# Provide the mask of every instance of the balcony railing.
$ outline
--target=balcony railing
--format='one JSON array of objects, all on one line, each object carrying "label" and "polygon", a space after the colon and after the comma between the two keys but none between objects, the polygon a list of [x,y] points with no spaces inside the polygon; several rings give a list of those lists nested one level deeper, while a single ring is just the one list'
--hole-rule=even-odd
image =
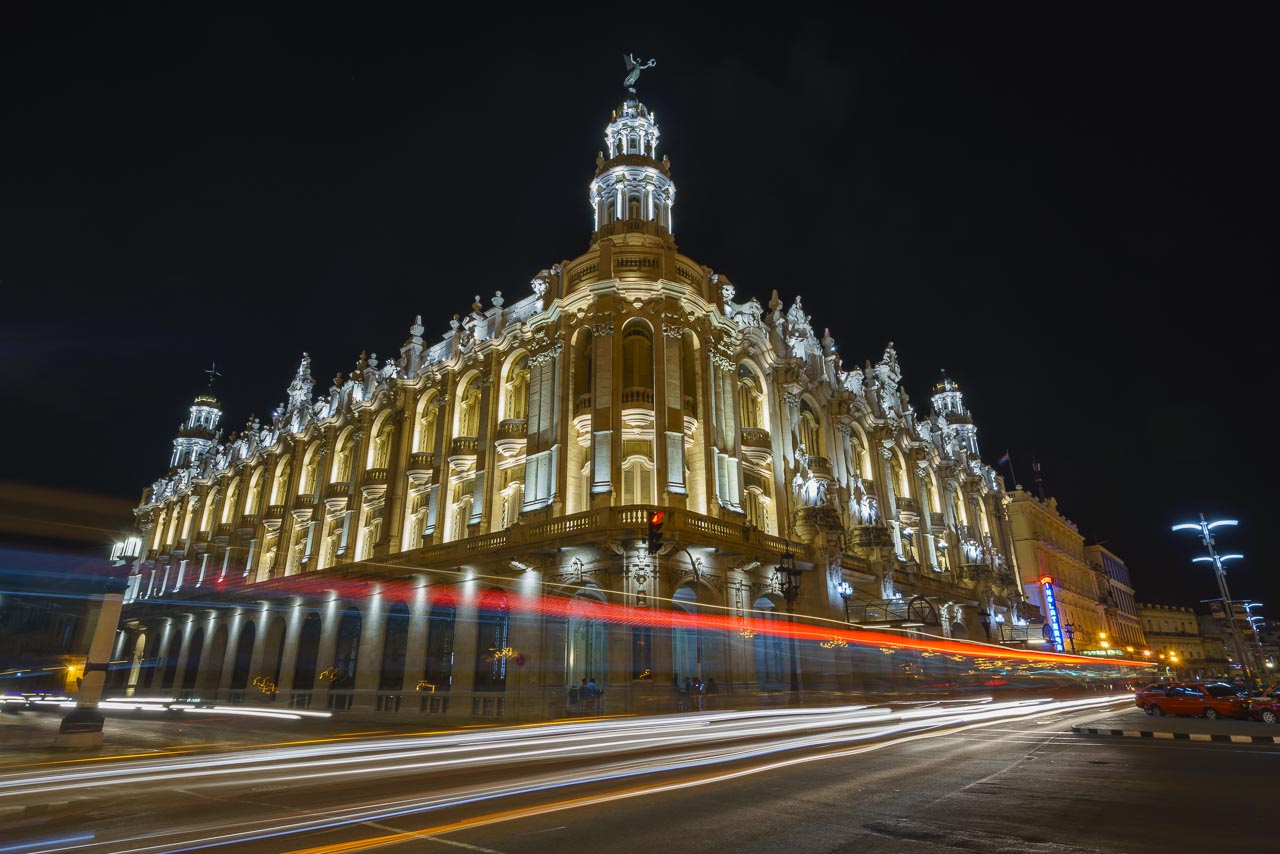
[{"label": "balcony railing", "polygon": [[654,391],[650,388],[625,388],[622,392],[622,405],[625,407],[629,405],[633,407],[638,404],[651,409],[654,402]]},{"label": "balcony railing", "polygon": [[587,413],[591,411],[592,407],[593,398],[591,393],[587,393],[577,397],[575,408],[575,415]]},{"label": "balcony railing", "polygon": [[527,436],[527,419],[504,419],[498,423],[497,434],[499,437],[520,438]]},{"label": "balcony railing", "polygon": [[472,437],[457,437],[452,440],[451,445],[451,456],[470,455],[475,455],[478,450],[478,438]]},{"label": "balcony railing", "polygon": [[246,530],[253,529],[257,524],[258,518],[257,514],[246,514],[241,517],[239,527],[242,530]]},{"label": "balcony railing", "polygon": [[350,484],[344,481],[342,482],[336,482],[326,485],[324,493],[326,498],[337,498],[348,497],[350,494]]},{"label": "balcony railing", "polygon": [[409,473],[415,473],[431,471],[435,468],[435,455],[430,452],[414,452],[410,456],[407,468]]},{"label": "balcony railing", "polygon": [[768,430],[750,427],[745,427],[741,430],[743,446],[767,449],[772,449],[771,433]]},{"label": "balcony railing", "polygon": [[379,484],[386,484],[388,477],[388,468],[373,468],[367,470],[363,473],[361,481],[362,485]]},{"label": "balcony railing", "polygon": [[314,507],[316,502],[316,497],[314,493],[308,493],[304,494],[300,494],[295,497],[294,507],[297,509],[302,509]]},{"label": "balcony railing", "polygon": [[282,519],[285,511],[285,505],[270,505],[267,509],[264,518],[268,520]]}]

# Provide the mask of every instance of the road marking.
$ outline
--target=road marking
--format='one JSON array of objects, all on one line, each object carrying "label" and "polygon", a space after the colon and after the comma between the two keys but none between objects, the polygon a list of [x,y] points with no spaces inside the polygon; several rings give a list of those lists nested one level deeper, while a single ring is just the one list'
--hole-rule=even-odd
[{"label": "road marking", "polygon": [[392,832],[398,835],[408,835],[409,838],[422,839],[442,844],[479,852],[483,854],[503,854],[503,852],[455,840],[451,840],[413,831],[402,831],[389,825],[376,822],[364,822],[368,826]]}]

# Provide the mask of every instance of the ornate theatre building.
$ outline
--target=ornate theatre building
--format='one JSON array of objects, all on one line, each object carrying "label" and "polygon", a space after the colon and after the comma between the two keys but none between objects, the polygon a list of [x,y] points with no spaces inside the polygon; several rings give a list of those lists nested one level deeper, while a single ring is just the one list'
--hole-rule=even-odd
[{"label": "ornate theatre building", "polygon": [[[319,391],[306,353],[270,421],[223,433],[221,404],[211,393],[197,397],[174,443],[168,472],[148,489],[135,515],[147,550],[135,567],[116,653],[116,688],[338,710],[531,720],[574,712],[583,679],[593,679],[609,712],[671,708],[674,679],[714,680],[720,695],[768,695],[789,683],[787,652],[776,636],[661,625],[663,612],[786,620],[778,564],[801,571],[795,620],[916,631],[996,643],[1026,629],[1027,608],[1013,566],[1002,482],[979,457],[976,428],[957,383],[944,376],[933,387],[927,412],[909,403],[893,345],[873,363],[845,363],[827,329],[820,336],[798,297],[742,300],[729,279],[679,252],[673,235],[676,190],[655,117],[633,94],[613,112],[587,193],[595,224],[586,253],[539,271],[526,294],[477,300],[432,340],[419,316],[394,358],[366,356]],[[858,690],[841,648],[804,650],[797,675],[804,692]],[[656,619],[633,625],[593,619],[593,601],[649,609]],[[666,511],[662,548],[648,553],[647,518],[656,508]]]}]

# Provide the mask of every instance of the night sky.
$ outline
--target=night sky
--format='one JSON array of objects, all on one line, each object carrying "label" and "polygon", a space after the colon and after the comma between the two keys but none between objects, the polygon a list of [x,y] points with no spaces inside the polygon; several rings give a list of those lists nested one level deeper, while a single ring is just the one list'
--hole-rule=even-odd
[{"label": "night sky", "polygon": [[433,338],[478,295],[522,299],[536,271],[586,250],[592,222],[585,195],[610,110],[623,98],[624,52],[659,60],[637,87],[658,118],[677,185],[676,239],[683,252],[733,279],[739,298],[800,295],[817,331],[829,326],[846,361],[876,360],[894,340],[912,401],[922,411],[941,367],[962,383],[989,463],[1007,448],[1028,488],[1033,454],[1042,462],[1045,486],[1091,542],[1104,542],[1129,562],[1141,600],[1189,605],[1218,594],[1210,572],[1189,562],[1198,545],[1168,527],[1200,510],[1242,520],[1219,544],[1247,556],[1230,575],[1233,595],[1263,600],[1280,617],[1274,540],[1266,537],[1276,465],[1265,434],[1277,355],[1264,295],[1277,282],[1277,89],[1272,26],[1224,6],[1182,17],[1170,6],[944,4],[790,17],[781,4],[750,20],[736,11],[692,17],[679,6],[635,6],[627,18],[598,10],[509,22],[485,5],[470,20],[435,4],[324,7],[298,3],[269,12],[231,13],[204,3],[149,7],[9,5],[0,13],[3,131],[0,135],[0,330],[8,374],[0,478],[134,498],[166,468],[173,433],[214,360],[229,431],[280,403],[303,350],[310,351],[319,392],[365,350],[394,357],[417,313]]}]

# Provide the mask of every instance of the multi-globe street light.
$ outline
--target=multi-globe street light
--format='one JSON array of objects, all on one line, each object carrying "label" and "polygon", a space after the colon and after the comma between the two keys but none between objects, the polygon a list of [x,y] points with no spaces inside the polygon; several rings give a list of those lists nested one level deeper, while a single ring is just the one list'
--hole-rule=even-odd
[{"label": "multi-globe street light", "polygon": [[847,580],[840,580],[836,585],[836,591],[843,601],[845,614],[846,624],[850,624],[849,601],[853,594],[853,587]]},{"label": "multi-globe street light", "polygon": [[1241,664],[1247,686],[1251,691],[1254,687],[1254,678],[1245,653],[1244,645],[1237,626],[1223,566],[1226,561],[1243,558],[1241,554],[1219,555],[1216,550],[1212,529],[1222,526],[1238,526],[1238,520],[1224,519],[1208,522],[1201,512],[1199,523],[1182,523],[1172,526],[1172,531],[1187,530],[1196,531],[1207,550],[1209,555],[1193,558],[1193,562],[1207,562],[1213,565],[1231,633],[1237,657]]}]

